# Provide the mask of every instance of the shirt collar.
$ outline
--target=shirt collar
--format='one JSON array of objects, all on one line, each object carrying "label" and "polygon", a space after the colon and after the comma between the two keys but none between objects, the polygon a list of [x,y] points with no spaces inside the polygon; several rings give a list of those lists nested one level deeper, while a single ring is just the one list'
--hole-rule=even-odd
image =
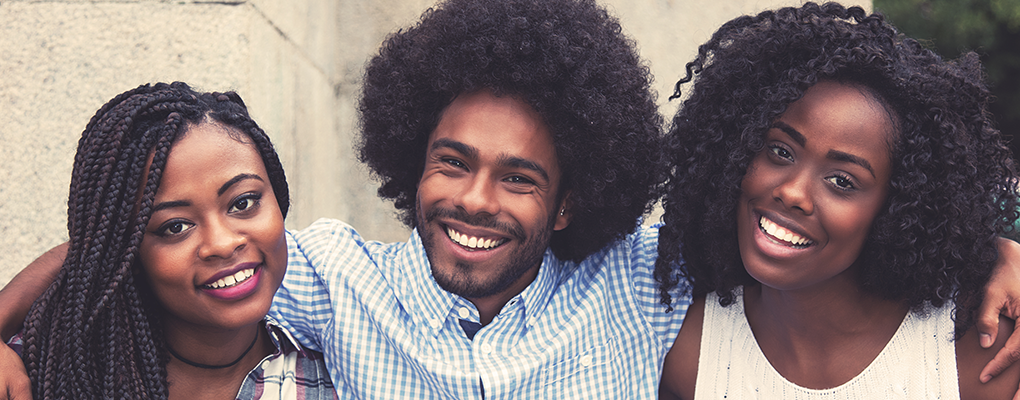
[{"label": "shirt collar", "polygon": [[292,347],[301,353],[303,356],[308,357],[300,343],[291,335],[289,331],[282,327],[273,317],[266,315],[264,319],[266,329],[271,340],[277,350],[276,353],[279,354],[286,352],[285,347]]},{"label": "shirt collar", "polygon": [[406,268],[400,273],[412,279],[406,280],[403,297],[409,301],[407,305],[411,317],[415,324],[423,327],[434,336],[443,326],[447,316],[451,311],[457,297],[441,288],[433,279],[430,266],[418,230],[414,229],[405,251],[400,256],[400,265]]}]

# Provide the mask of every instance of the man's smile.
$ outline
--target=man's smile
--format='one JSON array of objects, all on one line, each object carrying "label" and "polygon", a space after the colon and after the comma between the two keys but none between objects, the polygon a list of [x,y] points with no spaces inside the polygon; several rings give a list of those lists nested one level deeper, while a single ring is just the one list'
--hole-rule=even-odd
[{"label": "man's smile", "polygon": [[448,226],[446,226],[446,232],[448,236],[453,242],[458,244],[471,250],[488,250],[493,249],[507,242],[508,239],[496,237],[487,238],[483,237],[472,236],[459,232]]}]

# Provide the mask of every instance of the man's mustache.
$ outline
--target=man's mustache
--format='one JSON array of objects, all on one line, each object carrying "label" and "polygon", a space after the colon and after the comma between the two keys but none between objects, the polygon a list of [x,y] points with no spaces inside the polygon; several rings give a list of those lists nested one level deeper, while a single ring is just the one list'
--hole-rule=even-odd
[{"label": "man's mustache", "polygon": [[474,215],[470,215],[459,209],[452,209],[436,207],[429,210],[425,215],[425,221],[430,222],[438,218],[455,220],[473,226],[498,231],[510,237],[523,241],[525,237],[523,230],[518,224],[513,224],[499,221],[493,216],[485,213]]}]

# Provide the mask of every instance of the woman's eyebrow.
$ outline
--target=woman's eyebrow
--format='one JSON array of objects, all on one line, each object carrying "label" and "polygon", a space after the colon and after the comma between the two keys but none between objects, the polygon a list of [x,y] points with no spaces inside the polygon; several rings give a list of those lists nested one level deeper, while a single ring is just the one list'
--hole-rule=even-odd
[{"label": "woman's eyebrow", "polygon": [[259,175],[253,174],[243,173],[237,175],[226,182],[220,188],[217,192],[217,196],[219,196],[226,192],[229,188],[239,182],[244,180],[253,179],[264,182],[264,181]]},{"label": "woman's eyebrow", "polygon": [[838,161],[851,163],[859,165],[869,171],[874,178],[875,175],[873,169],[868,161],[860,157],[844,152],[836,150],[829,150],[826,156],[829,160],[830,159]]},{"label": "woman's eyebrow", "polygon": [[781,121],[775,121],[772,126],[775,128],[779,129],[785,133],[795,141],[802,147],[806,144],[806,139],[804,135],[791,126]]}]

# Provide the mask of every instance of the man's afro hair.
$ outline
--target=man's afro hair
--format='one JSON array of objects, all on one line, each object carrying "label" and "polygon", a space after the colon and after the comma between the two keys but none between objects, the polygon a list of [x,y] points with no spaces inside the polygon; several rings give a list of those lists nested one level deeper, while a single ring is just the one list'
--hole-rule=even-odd
[{"label": "man's afro hair", "polygon": [[405,225],[415,226],[417,186],[422,173],[427,141],[441,114],[457,95],[484,89],[492,90],[497,96],[516,96],[536,110],[552,132],[559,164],[563,174],[561,190],[569,190],[568,206],[573,218],[568,228],[553,233],[551,247],[560,259],[579,260],[633,231],[641,215],[648,211],[663,177],[659,147],[662,123],[650,89],[649,71],[639,60],[632,41],[623,35],[618,21],[591,0],[449,0],[425,12],[418,24],[389,36],[367,67],[360,105],[362,133],[358,145],[361,159],[381,182],[379,196],[393,200]]}]

